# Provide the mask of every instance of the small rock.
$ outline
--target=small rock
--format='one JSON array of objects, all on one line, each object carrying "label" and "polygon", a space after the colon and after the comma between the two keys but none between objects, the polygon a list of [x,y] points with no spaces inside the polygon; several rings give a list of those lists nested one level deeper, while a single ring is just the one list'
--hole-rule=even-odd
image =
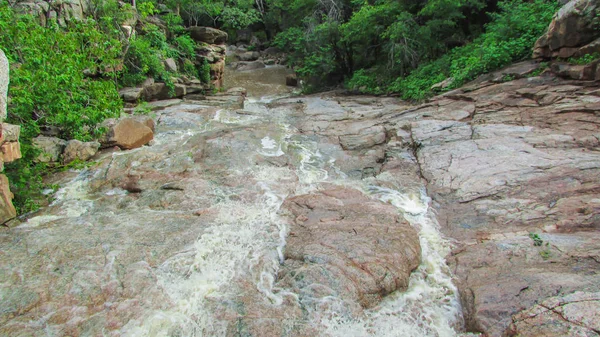
[{"label": "small rock", "polygon": [[443,81],[435,84],[430,88],[433,90],[440,89],[444,89],[448,87],[454,82],[454,78],[448,78]]},{"label": "small rock", "polygon": [[168,59],[164,60],[164,65],[167,71],[172,72],[177,72],[178,70],[178,68],[176,62],[173,58],[166,58]]},{"label": "small rock", "polygon": [[107,147],[116,145],[123,149],[132,149],[140,147],[150,142],[153,138],[153,132],[151,128],[134,118],[129,117],[120,120],[111,128],[107,134],[107,140],[103,145]]},{"label": "small rock", "polygon": [[78,140],[69,140],[67,144],[62,155],[63,163],[67,164],[77,159],[83,161],[87,161],[97,153],[100,147],[100,143],[95,141],[91,142],[82,142]]}]

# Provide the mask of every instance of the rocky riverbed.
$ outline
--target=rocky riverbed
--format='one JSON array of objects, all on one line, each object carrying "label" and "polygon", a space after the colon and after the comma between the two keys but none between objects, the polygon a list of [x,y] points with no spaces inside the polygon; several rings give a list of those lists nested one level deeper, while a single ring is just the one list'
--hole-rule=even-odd
[{"label": "rocky riverbed", "polygon": [[[91,168],[53,178],[62,186],[50,206],[24,220],[19,226],[0,231],[0,334],[14,336],[174,336],[224,335],[271,336],[359,335],[390,336],[451,336],[478,331],[491,336],[594,336],[599,334],[600,194],[600,90],[591,82],[561,80],[548,73],[532,77],[537,65],[525,62],[417,106],[389,97],[348,96],[336,92],[299,97],[249,97],[243,109],[219,106],[218,102],[176,101],[155,104],[156,136],[149,146],[127,151],[103,151]],[[283,85],[268,84],[279,95],[287,94]]]}]

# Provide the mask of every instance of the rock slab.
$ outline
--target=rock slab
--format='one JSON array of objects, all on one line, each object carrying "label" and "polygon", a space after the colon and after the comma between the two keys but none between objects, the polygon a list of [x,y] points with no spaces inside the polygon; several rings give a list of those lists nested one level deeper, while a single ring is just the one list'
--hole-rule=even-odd
[{"label": "rock slab", "polygon": [[[281,284],[313,298],[321,298],[329,295],[342,297],[352,303],[358,303],[364,308],[372,307],[380,302],[384,296],[394,291],[407,289],[410,274],[420,264],[420,247],[418,235],[414,228],[399,215],[397,209],[391,205],[369,199],[360,191],[342,187],[332,186],[320,192],[297,196],[286,200],[283,207],[287,210],[293,219],[286,247],[284,268],[280,274]],[[318,289],[311,288],[312,284],[324,285]]]},{"label": "rock slab", "polygon": [[87,161],[97,153],[100,146],[100,142],[82,142],[78,140],[71,140],[67,142],[66,146],[62,155],[62,159],[65,164],[67,164],[75,160]]}]

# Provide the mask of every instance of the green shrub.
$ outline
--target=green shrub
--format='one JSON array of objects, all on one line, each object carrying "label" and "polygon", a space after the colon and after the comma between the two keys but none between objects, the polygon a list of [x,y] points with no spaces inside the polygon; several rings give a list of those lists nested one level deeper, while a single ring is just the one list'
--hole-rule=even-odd
[{"label": "green shrub", "polygon": [[174,44],[179,54],[179,57],[184,58],[193,58],[195,55],[195,50],[196,44],[194,40],[188,35],[182,35],[174,38]]},{"label": "green shrub", "polygon": [[353,90],[357,90],[364,93],[376,94],[380,94],[384,93],[377,78],[377,72],[373,71],[370,72],[364,69],[361,69],[355,72],[350,80],[346,82],[346,88]]},{"label": "green shrub", "polygon": [[209,84],[211,80],[211,73],[210,75],[211,70],[210,65],[206,60],[207,59],[202,59],[202,61],[200,65],[198,65],[197,72],[199,80],[203,83],[208,84]]},{"label": "green shrub", "polygon": [[183,74],[184,74],[191,77],[198,78],[198,70],[192,61],[188,59],[184,59],[183,64],[183,71],[182,69]]},{"label": "green shrub", "polygon": [[573,64],[581,65],[585,65],[590,63],[600,58],[600,53],[594,52],[596,53],[586,54],[585,55],[578,57],[573,57],[568,59],[567,62]]}]

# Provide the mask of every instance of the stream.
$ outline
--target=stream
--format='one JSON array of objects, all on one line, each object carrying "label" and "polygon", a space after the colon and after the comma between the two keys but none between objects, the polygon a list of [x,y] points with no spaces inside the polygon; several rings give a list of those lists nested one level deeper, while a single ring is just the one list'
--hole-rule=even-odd
[{"label": "stream", "polygon": [[[106,151],[89,168],[63,175],[53,203],[14,228],[0,233],[0,335],[13,336],[459,336],[463,325],[457,290],[444,259],[452,246],[442,235],[411,153],[389,140],[372,148],[346,150],[337,140],[347,136],[318,130],[344,131],[376,119],[385,107],[349,97],[346,107],[339,97],[317,96],[295,96],[285,82],[286,68],[270,67],[254,71],[226,74],[226,87],[247,87],[248,95],[243,109],[207,105],[200,101],[176,102],[152,113],[158,122],[151,145],[128,151]],[[399,275],[391,285],[374,285],[386,291],[360,292],[360,278],[342,264],[330,268],[326,259],[307,255],[297,260],[290,251],[303,250],[290,241],[318,215],[317,224],[339,225],[360,218],[344,200],[363,200],[358,203],[397,217],[409,239],[413,230],[419,252],[398,252],[403,260],[420,259],[404,286]],[[317,282],[330,274],[312,272],[314,264],[323,264],[328,272],[339,267],[350,281]],[[332,207],[318,202],[313,206],[301,208],[305,218],[294,213],[304,196],[332,200]],[[329,120],[313,127],[316,115],[326,115]],[[351,251],[343,251],[354,264],[362,260]],[[313,279],[304,283],[296,276],[304,272]],[[352,231],[358,236],[362,229],[353,223]]]}]

